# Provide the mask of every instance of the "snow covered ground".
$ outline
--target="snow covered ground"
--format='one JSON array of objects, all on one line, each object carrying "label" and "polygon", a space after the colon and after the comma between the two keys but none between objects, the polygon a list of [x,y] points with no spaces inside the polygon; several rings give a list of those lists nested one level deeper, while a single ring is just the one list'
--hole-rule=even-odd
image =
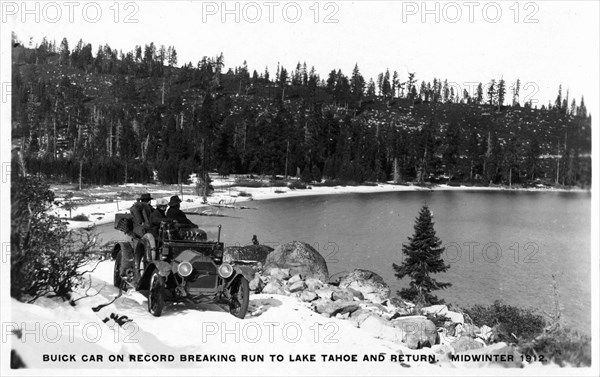
[{"label": "snow covered ground", "polygon": [[[403,367],[397,362],[390,362],[390,355],[401,354],[404,348],[397,344],[367,335],[346,320],[324,317],[309,309],[309,304],[289,296],[260,294],[251,296],[250,312],[244,320],[237,319],[215,304],[199,305],[199,311],[190,306],[168,306],[159,319],[148,314],[146,298],[138,292],[127,293],[95,314],[90,308],[108,302],[118,294],[118,290],[111,285],[113,262],[104,260],[91,275],[92,287],[87,293],[99,295],[78,300],[76,307],[60,301],[43,298],[31,305],[12,300],[12,320],[7,330],[13,330],[22,337],[10,334],[11,344],[28,368],[191,368],[204,375],[283,375],[373,375],[398,375]],[[117,318],[125,315],[133,321],[119,327],[113,319],[102,321],[115,313]],[[365,355],[386,361],[362,362]],[[66,361],[50,361],[57,355],[65,355]],[[123,357],[123,361],[109,361],[111,357]],[[413,363],[428,368],[428,363]],[[419,350],[410,350],[414,354],[419,354]],[[168,359],[160,361],[161,354]],[[350,361],[354,354],[357,361]],[[136,361],[130,359],[132,354]]]},{"label": "snow covered ground", "polygon": [[[433,349],[414,350],[389,340],[390,336],[355,327],[348,319],[325,317],[311,310],[309,304],[293,296],[270,294],[251,294],[249,314],[242,320],[235,318],[218,305],[210,303],[193,306],[180,304],[168,305],[160,318],[148,314],[146,297],[138,292],[129,292],[110,303],[118,294],[118,289],[111,285],[113,262],[108,260],[99,263],[89,275],[91,284],[77,290],[73,297],[76,301],[75,307],[56,299],[40,298],[33,305],[11,300],[11,321],[3,324],[4,348],[8,344],[19,356],[28,369],[20,371],[28,375],[51,374],[64,375],[66,369],[77,369],[76,375],[113,375],[116,369],[127,369],[126,374],[187,375],[385,375],[413,374],[458,375],[472,374],[472,370],[460,368],[443,358],[431,365],[427,358],[433,354]],[[494,368],[478,369],[475,375],[497,374],[498,370]],[[525,364],[529,368],[542,368],[541,363]],[[95,312],[92,308],[102,304],[110,304]],[[77,300],[84,295],[92,296]],[[400,357],[412,359],[401,361]]]}]

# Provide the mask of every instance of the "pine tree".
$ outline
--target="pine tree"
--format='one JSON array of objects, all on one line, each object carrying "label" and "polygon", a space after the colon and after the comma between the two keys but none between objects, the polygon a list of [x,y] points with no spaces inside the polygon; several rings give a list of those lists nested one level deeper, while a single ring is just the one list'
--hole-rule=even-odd
[{"label": "pine tree", "polygon": [[371,78],[367,86],[367,96],[372,97],[373,97],[376,95],[375,88],[375,83],[372,78]]},{"label": "pine tree", "polygon": [[493,105],[496,103],[497,99],[496,82],[493,78],[489,84],[487,92],[488,96],[488,101],[489,105]]},{"label": "pine tree", "polygon": [[500,110],[503,105],[505,97],[506,92],[506,88],[504,79],[502,77],[498,83],[497,94],[498,110]]},{"label": "pine tree", "polygon": [[364,94],[365,85],[365,81],[362,75],[361,75],[357,64],[356,63],[352,73],[352,77],[350,82],[351,88],[352,93],[356,98],[361,99]]},{"label": "pine tree", "polygon": [[441,242],[437,236],[433,226],[432,218],[432,214],[427,205],[424,205],[420,211],[414,227],[415,232],[413,236],[408,238],[410,242],[407,244],[403,244],[402,251],[407,257],[401,265],[393,264],[395,272],[395,276],[400,279],[406,276],[411,277],[410,287],[402,289],[398,293],[402,298],[415,301],[425,305],[443,303],[442,300],[431,294],[432,291],[450,287],[452,283],[441,283],[429,276],[436,273],[445,272],[451,267],[445,264],[441,256],[445,249],[441,246]]},{"label": "pine tree", "polygon": [[479,83],[478,88],[477,86],[476,101],[477,104],[481,104],[483,100],[483,88],[482,83]]}]

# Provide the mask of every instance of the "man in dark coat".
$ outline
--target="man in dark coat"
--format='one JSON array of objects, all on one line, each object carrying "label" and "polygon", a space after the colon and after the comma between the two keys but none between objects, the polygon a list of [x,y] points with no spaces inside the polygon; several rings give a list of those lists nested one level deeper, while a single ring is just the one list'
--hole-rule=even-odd
[{"label": "man in dark coat", "polygon": [[150,224],[151,226],[150,231],[156,238],[158,235],[158,231],[160,227],[161,222],[166,218],[166,211],[168,203],[167,199],[156,199],[156,208],[150,216]]},{"label": "man in dark coat", "polygon": [[144,193],[138,198],[136,203],[133,204],[130,210],[133,217],[134,227],[134,233],[139,236],[143,236],[146,231],[151,227],[150,221],[150,217],[153,211],[154,210],[150,204],[152,198],[149,193]]},{"label": "man in dark coat", "polygon": [[167,218],[172,219],[176,221],[180,224],[185,224],[196,225],[190,221],[185,214],[180,208],[181,199],[176,195],[170,198],[169,204],[169,208],[166,213]]}]

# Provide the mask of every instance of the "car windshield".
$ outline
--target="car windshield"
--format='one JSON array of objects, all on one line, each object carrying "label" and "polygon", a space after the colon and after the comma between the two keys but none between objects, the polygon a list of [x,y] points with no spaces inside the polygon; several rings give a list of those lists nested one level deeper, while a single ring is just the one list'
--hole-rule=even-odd
[{"label": "car windshield", "polygon": [[219,241],[220,229],[220,225],[203,225],[201,223],[197,229],[204,231],[206,234],[206,241],[211,241],[215,242]]}]

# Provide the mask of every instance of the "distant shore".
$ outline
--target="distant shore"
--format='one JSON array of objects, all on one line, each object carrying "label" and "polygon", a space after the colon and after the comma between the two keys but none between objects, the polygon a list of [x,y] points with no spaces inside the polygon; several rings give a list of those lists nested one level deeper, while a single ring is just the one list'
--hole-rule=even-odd
[{"label": "distant shore", "polygon": [[74,191],[60,185],[53,185],[52,189],[56,191],[58,200],[61,201],[65,192],[73,192],[74,196],[70,199],[81,204],[70,213],[61,207],[51,212],[62,218],[79,215],[86,217],[90,221],[77,221],[69,220],[69,228],[79,228],[109,223],[113,222],[116,213],[126,212],[135,201],[135,197],[144,191],[150,193],[154,199],[169,197],[176,194],[183,197],[182,210],[200,210],[209,211],[213,208],[217,209],[221,207],[237,208],[249,205],[242,203],[254,200],[282,199],[294,197],[359,193],[366,194],[393,192],[439,191],[502,191],[525,192],[562,192],[587,193],[592,191],[578,188],[570,189],[548,187],[528,188],[497,186],[490,187],[480,186],[417,185],[382,183],[374,185],[341,186],[317,186],[309,185],[305,188],[278,187],[274,186],[252,187],[236,186],[232,180],[214,179],[212,183],[216,190],[207,199],[207,203],[203,203],[202,197],[196,195],[194,185],[185,185],[181,187],[174,185],[132,184],[86,188],[80,191]]}]

